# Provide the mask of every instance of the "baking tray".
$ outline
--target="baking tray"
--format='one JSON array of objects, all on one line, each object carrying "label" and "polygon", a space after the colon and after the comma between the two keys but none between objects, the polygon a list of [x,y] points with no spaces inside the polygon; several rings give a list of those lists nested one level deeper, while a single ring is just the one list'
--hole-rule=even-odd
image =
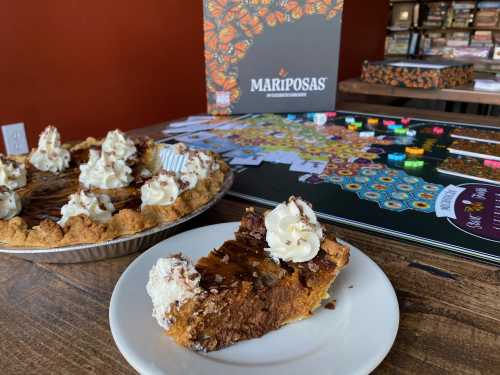
[{"label": "baking tray", "polygon": [[10,247],[0,247],[0,253],[9,254],[34,262],[45,263],[80,263],[118,257],[145,250],[150,247],[175,233],[178,226],[201,214],[217,203],[229,190],[232,185],[234,178],[233,172],[229,171],[226,176],[224,183],[219,193],[208,203],[189,214],[173,222],[167,223],[133,235],[119,238],[109,241],[96,244],[85,244],[54,248],[33,248],[29,249]]}]

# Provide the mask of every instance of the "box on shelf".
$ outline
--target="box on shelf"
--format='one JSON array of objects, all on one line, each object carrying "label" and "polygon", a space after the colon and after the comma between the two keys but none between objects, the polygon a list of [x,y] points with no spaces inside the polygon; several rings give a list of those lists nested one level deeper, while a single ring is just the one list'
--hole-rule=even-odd
[{"label": "box on shelf", "polygon": [[497,9],[492,8],[488,8],[486,9],[482,9],[477,11],[475,18],[475,26],[478,27],[495,27],[498,25],[499,17],[499,10]]},{"label": "box on shelf", "polygon": [[312,112],[332,111],[335,106],[343,0],[321,1],[298,0],[294,1],[260,1],[234,0],[230,1],[204,0],[204,30],[208,113],[217,115],[255,113]]},{"label": "box on shelf", "polygon": [[412,25],[413,21],[414,3],[399,3],[393,5],[391,20],[392,26],[394,28],[404,28],[409,29]]},{"label": "box on shelf", "polygon": [[410,42],[411,33],[407,31],[401,32],[395,32],[386,37],[386,46],[385,53],[391,55],[403,55],[408,53]]},{"label": "box on shelf", "polygon": [[449,14],[449,4],[445,2],[434,2],[430,3],[426,3],[427,12],[425,17],[423,21],[423,26],[426,28],[438,28],[446,26],[449,24],[451,24]]},{"label": "box on shelf", "polygon": [[469,27],[474,17],[475,1],[464,1],[462,2],[452,2],[452,17],[453,19],[451,25],[453,27],[459,28],[464,27]]},{"label": "box on shelf", "polygon": [[427,89],[436,89],[451,88],[467,84],[473,82],[473,64],[460,63],[449,61],[437,62],[439,63],[407,60],[387,60],[372,62],[364,61],[361,79],[366,82],[401,87]]}]

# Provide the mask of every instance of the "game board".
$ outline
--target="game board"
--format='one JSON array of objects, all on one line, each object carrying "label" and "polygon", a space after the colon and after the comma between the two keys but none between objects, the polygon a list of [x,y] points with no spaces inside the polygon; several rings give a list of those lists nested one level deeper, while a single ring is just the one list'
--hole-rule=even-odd
[{"label": "game board", "polygon": [[[495,262],[500,262],[500,178],[495,160],[496,147],[490,147],[488,139],[498,139],[498,131],[484,127],[339,112],[335,114],[323,114],[318,118],[313,115],[257,115],[236,119],[229,118],[210,128],[175,136],[176,140],[188,143],[195,147],[219,151],[234,166],[237,176],[231,194],[270,206],[285,200],[292,192],[312,202],[320,217],[336,223],[346,224],[430,245]],[[472,145],[490,153],[484,162],[459,156],[450,158],[451,145],[463,140],[463,129],[486,138]],[[465,163],[464,171],[454,167]],[[475,164],[476,169],[467,166]]]}]

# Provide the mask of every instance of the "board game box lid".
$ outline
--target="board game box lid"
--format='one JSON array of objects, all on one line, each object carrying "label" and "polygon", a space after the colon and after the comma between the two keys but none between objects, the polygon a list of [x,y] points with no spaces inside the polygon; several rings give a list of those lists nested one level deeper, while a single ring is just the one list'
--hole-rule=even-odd
[{"label": "board game box lid", "polygon": [[343,0],[296,0],[292,1],[272,0],[247,1],[243,0],[204,0],[204,30],[208,112],[220,115],[250,113],[318,112],[333,110],[335,105]]}]

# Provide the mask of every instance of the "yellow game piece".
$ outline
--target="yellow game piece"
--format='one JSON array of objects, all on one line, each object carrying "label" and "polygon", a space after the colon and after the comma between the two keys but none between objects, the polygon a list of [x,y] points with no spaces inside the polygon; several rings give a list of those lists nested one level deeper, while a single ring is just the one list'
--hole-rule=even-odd
[{"label": "yellow game piece", "polygon": [[410,156],[420,156],[424,155],[424,151],[425,152],[423,148],[415,147],[406,147],[405,150],[406,154],[407,154]]},{"label": "yellow game piece", "polygon": [[367,121],[369,125],[378,125],[379,123],[379,119],[375,118],[369,118]]},{"label": "yellow game piece", "polygon": [[349,124],[348,126],[348,130],[355,131],[359,128],[358,127],[356,124]]}]

